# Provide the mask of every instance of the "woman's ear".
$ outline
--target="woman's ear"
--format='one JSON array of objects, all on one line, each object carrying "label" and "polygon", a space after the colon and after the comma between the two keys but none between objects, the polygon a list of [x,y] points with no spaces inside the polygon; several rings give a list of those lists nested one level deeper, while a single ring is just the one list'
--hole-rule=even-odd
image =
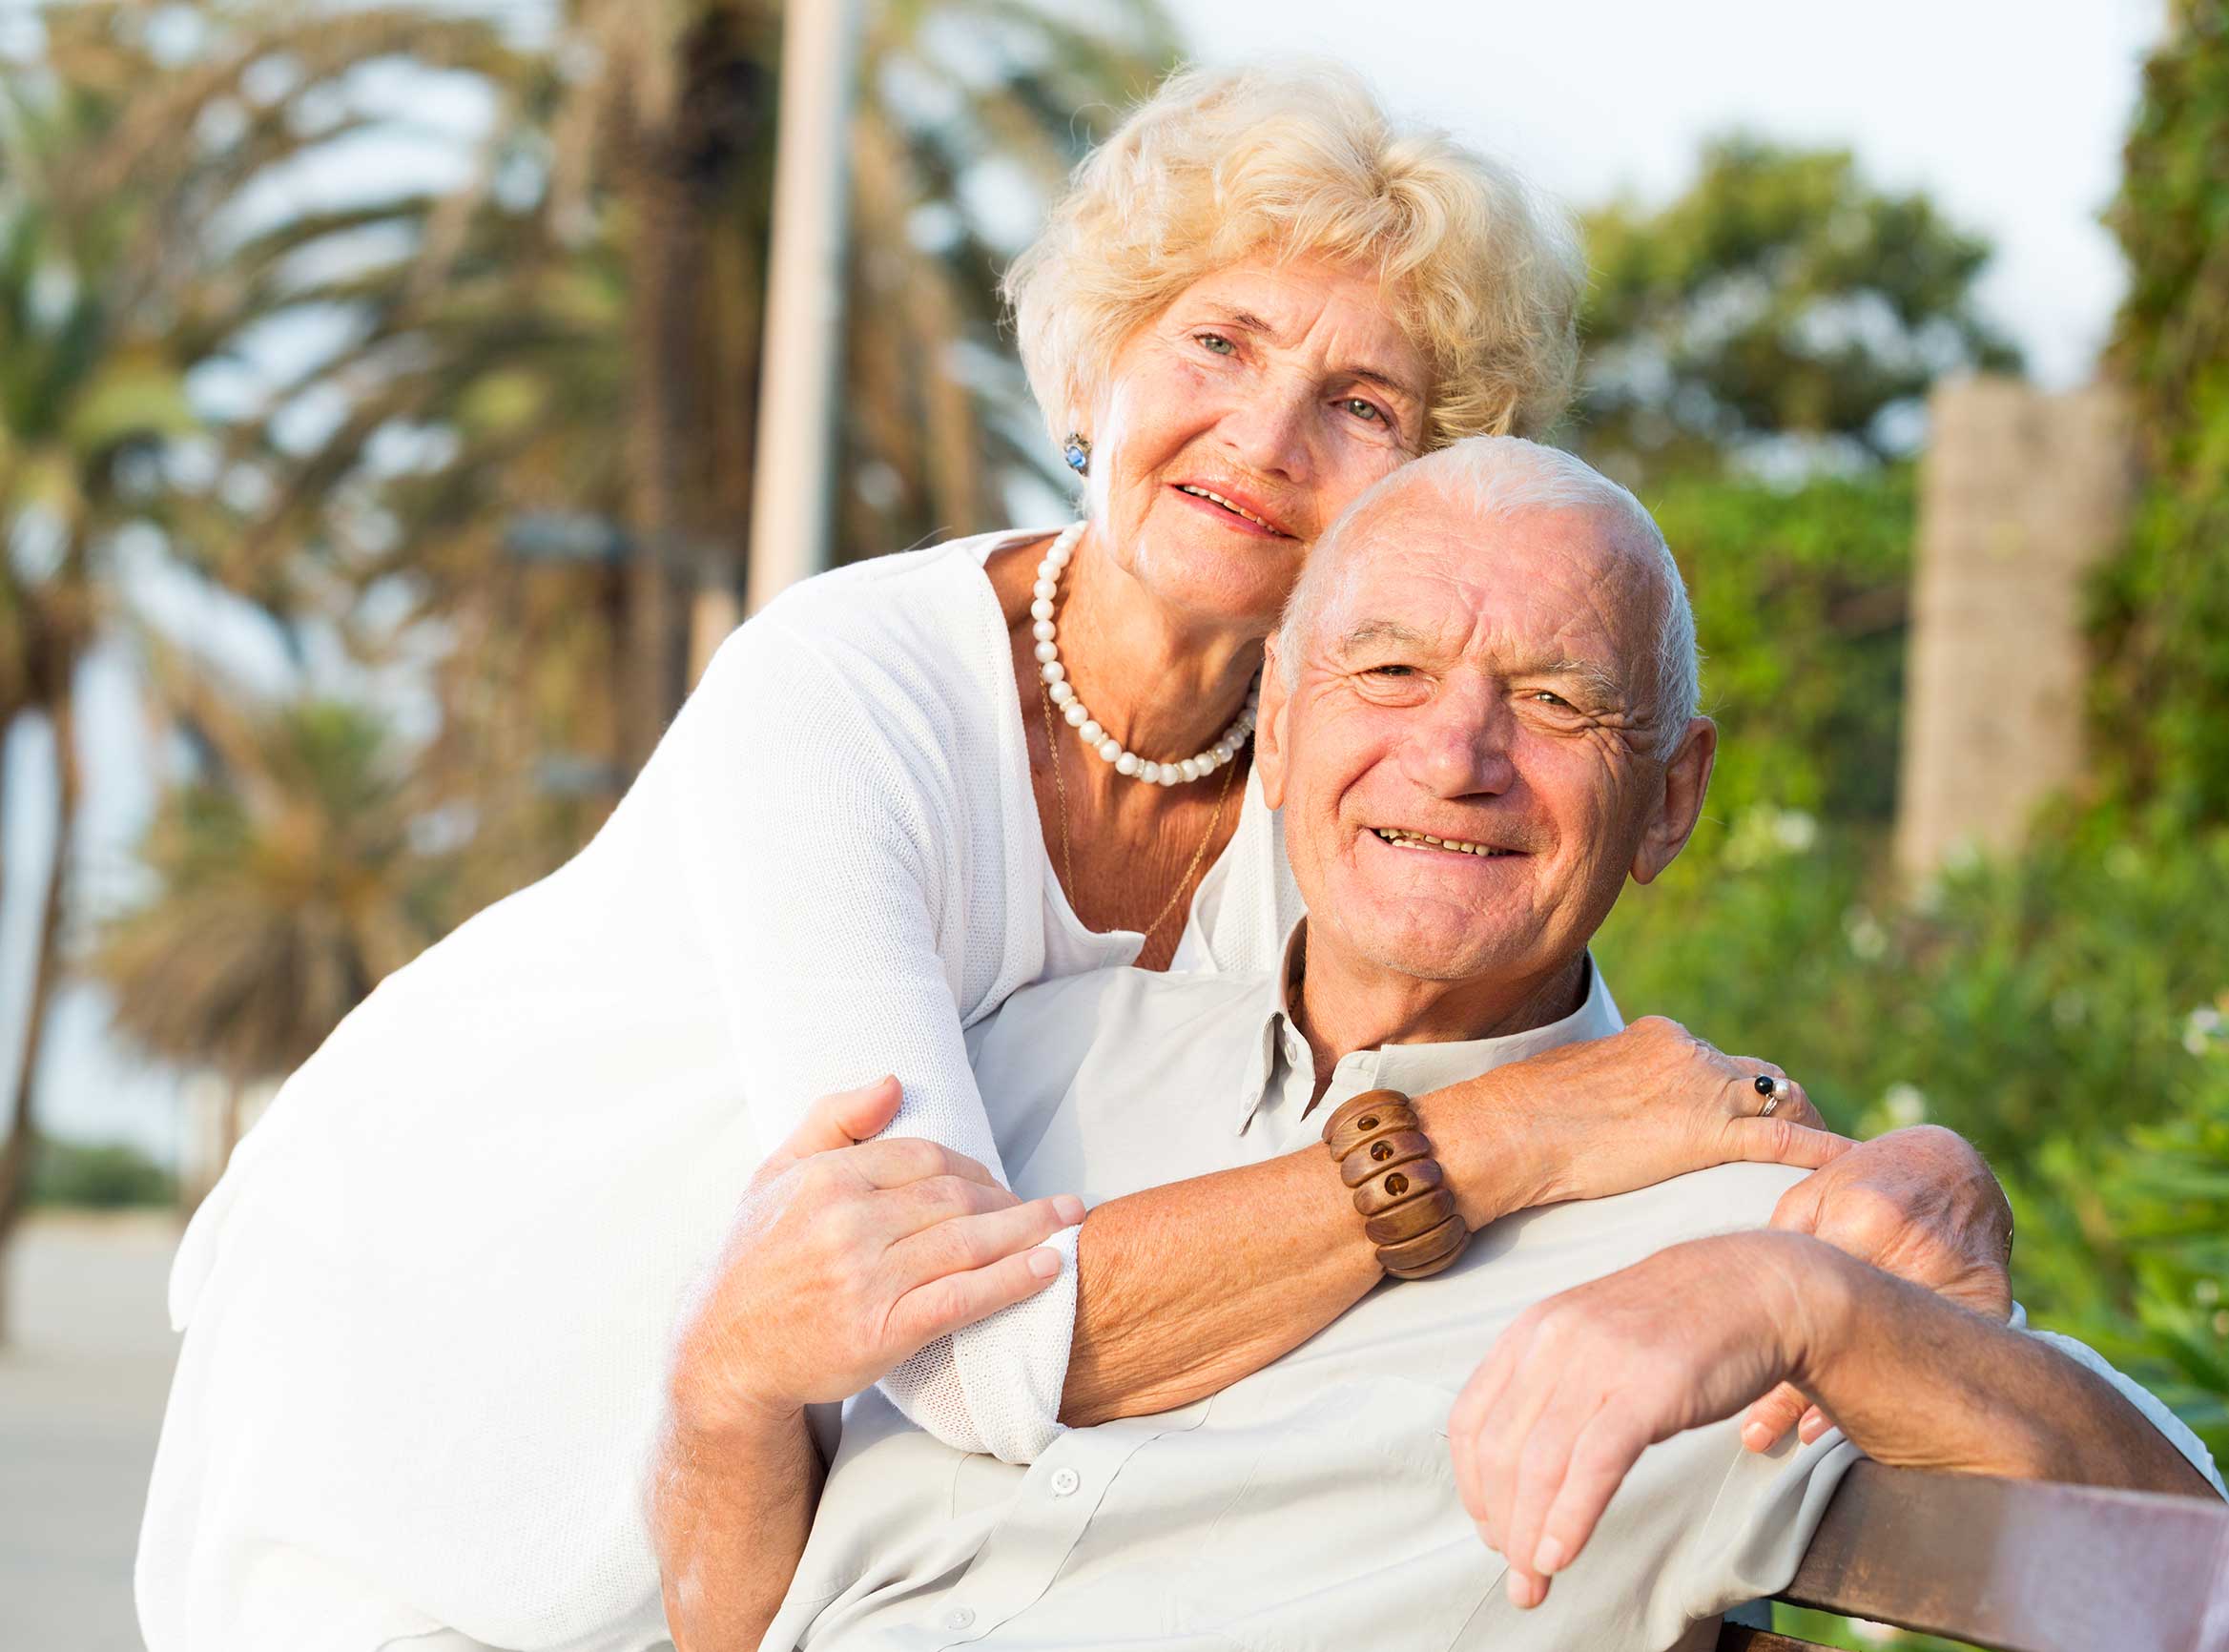
[{"label": "woman's ear", "polygon": [[1287,713],[1290,702],[1278,658],[1278,639],[1274,634],[1267,640],[1255,733],[1254,770],[1262,784],[1265,802],[1272,809],[1281,807],[1287,748]]}]

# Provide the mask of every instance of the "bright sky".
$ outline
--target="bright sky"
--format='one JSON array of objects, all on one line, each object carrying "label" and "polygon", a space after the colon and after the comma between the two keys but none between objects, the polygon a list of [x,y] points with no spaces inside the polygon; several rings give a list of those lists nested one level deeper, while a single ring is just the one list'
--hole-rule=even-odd
[{"label": "bright sky", "polygon": [[2000,250],[1981,290],[1987,309],[2027,349],[2036,378],[2062,386],[2087,376],[2123,283],[2116,248],[2096,217],[2116,189],[2121,140],[2136,96],[2141,61],[2164,26],[2163,0],[1883,0],[1831,7],[1788,0],[1166,0],[1202,61],[1238,64],[1287,52],[1328,54],[1365,73],[1395,114],[1431,121],[1507,156],[1574,205],[1588,205],[1626,189],[1661,200],[1688,181],[1702,138],[1732,128],[1853,150],[1876,182],[1930,191],[1958,223],[1988,233]]}]

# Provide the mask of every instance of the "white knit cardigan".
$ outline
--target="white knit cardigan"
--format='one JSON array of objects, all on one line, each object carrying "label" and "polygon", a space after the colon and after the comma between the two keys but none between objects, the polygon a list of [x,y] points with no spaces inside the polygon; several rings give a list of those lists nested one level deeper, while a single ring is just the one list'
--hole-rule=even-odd
[{"label": "white knit cardigan", "polygon": [[[1043,850],[1006,626],[981,565],[1007,533],[857,565],[800,585],[731,637],[605,829],[567,867],[483,913],[381,985],[291,1080],[190,1228],[175,1268],[170,1310],[186,1333],[151,1489],[135,1581],[151,1652],[369,1649],[444,1627],[502,1648],[635,1648],[665,1638],[642,1495],[671,1336],[689,1287],[715,1253],[754,1164],[819,1095],[894,1071],[905,1087],[894,1132],[921,1135],[1000,1166],[961,1032],[1029,981],[1130,960],[1140,938],[1085,931],[1066,903]],[[1055,1435],[1075,1304],[1073,1265],[1046,1293],[926,1350],[884,1384],[911,1417],[948,1442],[1024,1461]],[[1299,908],[1273,816],[1250,785],[1235,836],[1196,897],[1177,961],[1186,968],[1265,969]]]}]

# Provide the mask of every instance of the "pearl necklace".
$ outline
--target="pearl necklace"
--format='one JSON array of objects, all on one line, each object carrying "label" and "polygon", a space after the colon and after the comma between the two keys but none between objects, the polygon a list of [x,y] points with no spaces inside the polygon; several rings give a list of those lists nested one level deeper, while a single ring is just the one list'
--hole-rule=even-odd
[{"label": "pearl necklace", "polygon": [[1251,687],[1241,713],[1212,745],[1191,757],[1166,764],[1145,760],[1126,749],[1093,717],[1067,681],[1056,642],[1057,629],[1053,619],[1058,582],[1088,525],[1079,522],[1064,529],[1054,541],[1038,567],[1031,608],[1035,652],[1049,697],[1070,726],[1076,728],[1085,743],[1121,774],[1166,787],[1201,778],[1228,764],[1253,733],[1259,699],[1259,680]]}]

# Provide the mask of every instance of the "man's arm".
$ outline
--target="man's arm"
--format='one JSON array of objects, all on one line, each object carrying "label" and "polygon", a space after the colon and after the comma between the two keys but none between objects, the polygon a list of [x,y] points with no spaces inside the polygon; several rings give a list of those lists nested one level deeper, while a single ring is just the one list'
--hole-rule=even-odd
[{"label": "man's arm", "polygon": [[2213,1486],[2109,1383],[2046,1344],[1831,1249],[1798,1262],[1815,1302],[1825,1304],[1795,1377],[1851,1440],[1876,1460],[1888,1464],[2203,1497],[2215,1497]]},{"label": "man's arm", "polygon": [[1449,1432],[1459,1488],[1484,1539],[1510,1559],[1509,1597],[1521,1607],[1539,1603],[1553,1576],[1578,1556],[1626,1473],[1649,1445],[1734,1414],[1785,1380],[1811,1394],[1853,1442],[1884,1463],[2211,1497],[2213,1488],[2115,1389],[2046,1345],[1802,1235],[1767,1230],[1688,1242],[1535,1306],[1499,1339],[1453,1409]]}]

